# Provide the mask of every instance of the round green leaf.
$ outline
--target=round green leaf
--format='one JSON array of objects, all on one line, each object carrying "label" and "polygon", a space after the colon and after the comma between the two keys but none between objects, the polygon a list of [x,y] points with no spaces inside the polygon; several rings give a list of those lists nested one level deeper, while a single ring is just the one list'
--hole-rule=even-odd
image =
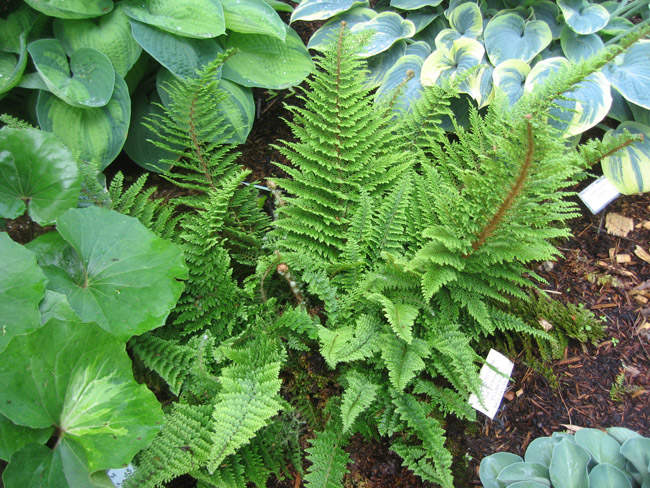
[{"label": "round green leaf", "polygon": [[77,107],[104,107],[110,100],[115,82],[115,71],[109,58],[99,51],[89,48],[81,48],[73,52],[69,62],[62,45],[57,39],[42,39],[29,44],[28,49],[37,70],[50,91],[59,98],[71,105]]},{"label": "round green leaf", "polygon": [[41,12],[51,17],[55,17],[67,19],[81,19],[98,17],[110,12],[113,8],[113,0],[25,0],[26,3],[36,10]]},{"label": "round green leaf", "polygon": [[589,475],[589,488],[632,488],[629,480],[622,470],[608,464],[599,464],[592,469]]},{"label": "round green leaf", "polygon": [[485,28],[484,37],[486,51],[491,63],[495,66],[508,59],[520,59],[528,63],[552,41],[552,32],[544,21],[538,20],[526,22],[523,18],[515,13],[506,13],[492,18]]},{"label": "round green leaf", "polygon": [[46,279],[42,271],[37,265],[35,256],[23,246],[11,240],[6,233],[0,233],[0,254],[2,258],[0,262],[0,322],[0,353],[4,350],[11,339],[15,336],[28,333],[41,326],[41,315],[39,309],[39,304],[44,295]]},{"label": "round green leaf", "polygon": [[600,36],[601,35],[616,36],[627,32],[635,26],[630,20],[624,18],[618,17],[610,18],[610,19],[607,25],[599,31]]},{"label": "round green leaf", "polygon": [[628,439],[642,437],[640,434],[632,430],[622,427],[611,427],[606,429],[607,434],[614,438],[621,445],[625,443]]},{"label": "round green leaf", "polygon": [[587,467],[590,460],[590,455],[582,448],[573,442],[563,438],[558,444],[553,451],[553,456],[549,468],[550,480],[554,487],[559,488],[588,488],[588,472]]},{"label": "round green leaf", "polygon": [[614,61],[610,63],[603,68],[603,72],[610,83],[628,100],[647,109],[650,109],[650,71],[648,63],[648,59],[650,59],[650,40],[639,40],[624,53],[616,57]]},{"label": "round green leaf", "polygon": [[540,463],[547,467],[550,466],[554,448],[560,439],[549,437],[540,437],[533,440],[526,449],[525,456],[525,461],[531,463]]},{"label": "round green leaf", "polygon": [[[39,463],[32,462],[40,456],[34,453],[27,456],[19,450],[12,458],[10,465],[24,466],[18,471],[29,475],[28,466],[50,468],[53,477],[60,476],[62,480],[88,481],[92,472],[117,467],[130,462],[135,453],[149,444],[159,429],[162,414],[159,403],[146,386],[136,383],[133,377],[131,361],[125,350],[125,344],[93,323],[81,323],[51,319],[46,325],[27,335],[16,337],[0,356],[0,380],[3,386],[0,392],[0,412],[16,424],[37,429],[55,427],[58,440],[54,449],[46,448],[52,460],[44,459]],[[87,484],[53,484],[47,486],[90,486]]]},{"label": "round green leaf", "polygon": [[[433,52],[425,61],[422,67],[421,76],[421,82],[423,86],[434,85],[440,80],[454,77],[483,62],[485,50],[482,44],[474,39],[464,38],[460,38],[454,42],[450,50],[443,49],[439,49]],[[472,90],[471,83],[476,80],[476,75],[472,75],[460,85],[459,90],[463,93],[471,94]]]},{"label": "round green leaf", "polygon": [[142,49],[132,36],[129,19],[118,5],[111,13],[101,17],[98,22],[86,20],[54,20],[54,32],[57,39],[62,43],[66,53],[70,56],[78,49],[83,47],[92,48],[105,54],[111,61],[115,70],[120,76],[124,77],[139,58]]},{"label": "round green leaf", "polygon": [[218,89],[226,92],[229,96],[217,105],[216,110],[224,117],[226,122],[234,129],[234,134],[225,141],[228,143],[243,144],[247,139],[249,134],[252,129],[255,118],[255,104],[252,89],[232,82],[226,79],[223,79],[219,82]]},{"label": "round green leaf", "polygon": [[307,46],[309,49],[322,50],[326,48],[330,43],[337,39],[341,23],[345,22],[348,29],[359,23],[364,23],[378,15],[374,10],[362,7],[358,7],[341,14],[328,21],[315,32],[310,39]]},{"label": "round green leaf", "polygon": [[123,146],[127,135],[131,113],[130,98],[127,85],[120,76],[116,76],[113,94],[110,100],[106,106],[97,108],[81,108],[73,107],[51,94],[43,91],[40,92],[36,106],[38,121],[42,129],[55,133],[75,154],[77,158],[87,161],[98,161],[102,170],[116,158]]},{"label": "round green leaf", "polygon": [[560,15],[560,11],[556,3],[548,0],[537,0],[530,5],[534,13],[534,19],[544,21],[548,26],[551,32],[553,39],[559,39],[564,23],[559,21]]},{"label": "round green leaf", "polygon": [[162,65],[177,76],[184,79],[196,77],[196,72],[215,59],[223,51],[215,39],[195,39],[174,35],[146,24],[131,20],[133,36],[142,47],[146,51]]},{"label": "round green leaf", "polygon": [[368,0],[302,0],[292,13],[290,20],[291,23],[300,20],[307,21],[328,19],[340,13],[348,11],[356,7],[367,7],[369,4]]},{"label": "round green leaf", "polygon": [[519,481],[508,485],[508,488],[546,488],[549,486],[548,485],[534,481]]},{"label": "round green leaf", "polygon": [[282,20],[273,8],[264,0],[222,0],[226,28],[230,31],[243,33],[267,35],[284,40],[286,33],[285,26]]},{"label": "round green leaf", "polygon": [[586,35],[597,32],[607,25],[610,17],[609,13],[605,7],[596,3],[592,4],[585,0],[557,0],[557,3],[561,10],[567,25],[578,34]]},{"label": "round green leaf", "polygon": [[299,36],[290,27],[286,26],[286,36],[284,42],[276,38],[261,35],[251,34],[229,33],[226,42],[225,50],[234,49],[237,53],[226,61],[223,70],[223,77],[246,87],[261,87],[275,89],[284,89],[298,84],[310,74],[313,68],[313,63],[308,52]]},{"label": "round green leaf", "polygon": [[163,325],[171,309],[179,298],[184,285],[177,280],[186,278],[187,272],[180,249],[176,245],[157,237],[137,220],[104,208],[88,207],[81,209],[72,209],[58,219],[57,231],[41,236],[30,243],[29,248],[35,252],[42,268],[49,280],[48,289],[65,294],[72,309],[85,321],[93,321],[120,339],[125,341],[132,336],[140,334]]},{"label": "round green leaf", "polygon": [[617,189],[621,193],[626,195],[650,191],[650,127],[634,122],[623,122],[615,129],[610,130],[602,137],[605,143],[614,136],[622,134],[625,129],[633,135],[643,135],[643,141],[638,141],[605,158],[601,162],[603,173],[606,177]]},{"label": "round green leaf", "polygon": [[595,462],[599,463],[607,463],[619,469],[624,469],[626,460],[619,452],[621,446],[616,440],[601,430],[589,428],[585,428],[575,432],[574,437],[576,443],[588,451]]},{"label": "round green leaf", "polygon": [[15,218],[27,211],[32,220],[43,225],[51,224],[60,215],[70,208],[76,206],[81,186],[79,173],[76,160],[67,148],[55,135],[35,129],[20,129],[5,127],[0,130],[0,216],[7,218]]},{"label": "round green leaf", "polygon": [[22,44],[21,35],[30,31],[39,14],[30,8],[23,4],[15,11],[9,14],[6,19],[0,18],[0,51],[18,54],[22,52]]},{"label": "round green leaf", "polygon": [[560,39],[562,49],[566,57],[571,61],[576,63],[595,55],[599,52],[604,49],[604,44],[599,35],[595,34],[581,35],[577,34],[566,25],[562,32]]},{"label": "round green leaf", "polygon": [[54,429],[52,427],[41,429],[34,429],[24,426],[16,425],[3,415],[0,414],[0,459],[9,461],[14,453],[26,445],[32,443],[45,444],[50,437]]},{"label": "round green leaf", "polygon": [[506,467],[512,464],[523,461],[521,457],[511,453],[505,452],[499,452],[483,458],[480,463],[479,476],[484,488],[502,488],[502,484],[497,481],[497,478],[500,472]]},{"label": "round green leaf", "polygon": [[644,485],[647,485],[647,479],[650,474],[650,438],[642,437],[635,437],[626,440],[621,447],[620,452],[631,464],[644,479]]},{"label": "round green leaf", "polygon": [[220,0],[150,0],[145,3],[138,0],[126,0],[123,4],[125,13],[134,20],[154,26],[166,31],[182,36],[196,38],[213,38],[225,33],[225,22],[223,9]]},{"label": "round green leaf", "polygon": [[370,57],[387,50],[396,42],[402,39],[406,39],[412,37],[415,33],[415,26],[411,21],[405,20],[399,15],[394,12],[382,12],[368,21],[356,24],[350,27],[350,32],[354,33],[363,32],[370,32],[369,40],[363,46],[358,55],[362,57]]},{"label": "round green leaf", "polygon": [[549,480],[549,472],[548,467],[540,463],[518,462],[509,465],[502,469],[497,478],[498,481],[502,481],[509,485],[510,484],[519,481],[529,481],[539,483],[548,488],[550,488],[551,484]]},{"label": "round green leaf", "polygon": [[494,85],[506,93],[511,105],[515,103],[524,93],[524,86],[526,78],[530,72],[531,69],[527,62],[517,59],[510,59],[499,64],[494,70],[492,74]]},{"label": "round green leaf", "polygon": [[423,63],[423,59],[419,56],[415,55],[405,55],[387,72],[382,84],[376,92],[376,98],[379,100],[389,100],[395,95],[395,90],[399,89],[398,97],[394,104],[394,109],[401,112],[405,112],[409,110],[411,103],[420,98],[422,91],[422,86],[420,80],[420,74]]},{"label": "round green leaf", "polygon": [[20,35],[22,50],[18,57],[12,53],[9,53],[0,51],[0,95],[9,91],[19,83],[23,74],[28,60],[26,40],[27,32]]},{"label": "round green leaf", "polygon": [[391,0],[390,3],[391,7],[398,9],[405,10],[415,10],[427,7],[435,7],[441,4],[443,0]]}]

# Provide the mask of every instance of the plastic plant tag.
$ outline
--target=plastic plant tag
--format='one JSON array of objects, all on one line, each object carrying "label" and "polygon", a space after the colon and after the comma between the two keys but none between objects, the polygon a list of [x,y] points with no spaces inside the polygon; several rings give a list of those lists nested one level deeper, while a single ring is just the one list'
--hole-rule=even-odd
[{"label": "plastic plant tag", "polygon": [[[484,403],[474,394],[470,394],[469,404],[478,411],[483,413],[491,419],[493,419],[497,412],[509,381],[509,377],[515,364],[495,350],[491,349],[486,359],[487,364],[484,364],[480,372],[480,377],[482,381],[481,394]],[[488,366],[488,364],[497,369],[501,374],[498,373]]]},{"label": "plastic plant tag", "polygon": [[134,472],[134,467],[130,464],[125,468],[113,469],[107,470],[107,474],[111,482],[118,488],[120,488],[126,477]]},{"label": "plastic plant tag", "polygon": [[619,191],[616,188],[605,176],[601,176],[584,189],[578,195],[583,202],[593,214],[597,214],[599,212],[612,201],[620,195]]}]

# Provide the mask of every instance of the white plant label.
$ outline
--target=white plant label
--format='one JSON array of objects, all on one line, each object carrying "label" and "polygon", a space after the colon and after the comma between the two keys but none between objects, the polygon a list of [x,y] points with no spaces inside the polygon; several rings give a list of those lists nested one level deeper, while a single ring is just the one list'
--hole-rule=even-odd
[{"label": "white plant label", "polygon": [[125,468],[107,470],[107,474],[112,483],[118,488],[120,488],[126,476],[131,474],[134,472],[134,468],[131,464]]},{"label": "white plant label", "polygon": [[505,376],[500,375],[486,364],[483,365],[480,372],[480,377],[482,381],[481,393],[483,404],[475,394],[470,395],[469,402],[471,406],[491,419],[495,416],[500,405],[509,381],[509,377],[513,369],[514,365],[509,359],[495,350],[491,349],[485,361],[495,368]]},{"label": "white plant label", "polygon": [[584,189],[578,195],[583,202],[593,214],[597,214],[599,212],[612,201],[620,195],[617,189],[603,176],[601,176]]}]

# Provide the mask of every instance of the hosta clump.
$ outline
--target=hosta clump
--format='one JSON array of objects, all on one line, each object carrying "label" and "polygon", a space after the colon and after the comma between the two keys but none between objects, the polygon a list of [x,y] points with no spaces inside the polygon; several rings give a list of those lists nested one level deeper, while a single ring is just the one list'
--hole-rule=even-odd
[{"label": "hosta clump", "polygon": [[493,454],[483,459],[480,466],[480,478],[485,488],[502,488],[508,486],[523,488],[551,487],[556,488],[572,487],[589,488],[630,488],[650,486],[650,439],[628,429],[620,427],[611,427],[606,432],[596,429],[587,428],[579,430],[573,435],[562,433],[554,433],[549,437],[541,437],[536,439],[528,446],[523,459],[515,454],[502,452]]}]

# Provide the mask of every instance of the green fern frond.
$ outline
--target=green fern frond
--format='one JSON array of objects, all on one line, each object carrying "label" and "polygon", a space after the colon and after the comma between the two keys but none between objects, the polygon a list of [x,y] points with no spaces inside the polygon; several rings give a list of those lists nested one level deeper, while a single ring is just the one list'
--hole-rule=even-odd
[{"label": "green fern frond", "polygon": [[347,384],[342,396],[341,411],[341,415],[344,432],[349,432],[351,428],[358,416],[369,408],[376,398],[379,387],[375,384],[371,382],[367,376],[355,370],[352,370],[346,374],[344,379]]},{"label": "green fern frond", "polygon": [[414,338],[411,343],[407,343],[391,334],[382,334],[380,341],[381,356],[385,366],[388,370],[391,385],[397,390],[401,391],[405,389],[408,384],[417,374],[425,368],[425,363],[423,359],[429,357],[431,352],[428,344],[424,341],[420,339]]},{"label": "green fern frond", "polygon": [[350,460],[349,455],[341,448],[347,441],[347,436],[344,432],[338,415],[333,415],[327,424],[324,431],[317,433],[315,438],[310,440],[311,447],[307,448],[307,459],[311,463],[304,478],[306,482],[306,486],[310,488],[340,488]]},{"label": "green fern frond", "polygon": [[446,415],[454,415],[459,418],[474,421],[476,420],[476,410],[467,402],[467,395],[465,392],[461,393],[452,389],[439,386],[428,380],[419,379],[415,383],[413,390],[413,394],[427,395],[435,408]]},{"label": "green fern frond", "polygon": [[319,327],[318,335],[320,343],[320,351],[328,365],[334,369],[339,362],[349,362],[358,360],[372,355],[378,346],[378,336],[379,324],[372,316],[366,315],[362,315],[358,317],[354,326],[346,326],[331,330],[323,326]]}]

